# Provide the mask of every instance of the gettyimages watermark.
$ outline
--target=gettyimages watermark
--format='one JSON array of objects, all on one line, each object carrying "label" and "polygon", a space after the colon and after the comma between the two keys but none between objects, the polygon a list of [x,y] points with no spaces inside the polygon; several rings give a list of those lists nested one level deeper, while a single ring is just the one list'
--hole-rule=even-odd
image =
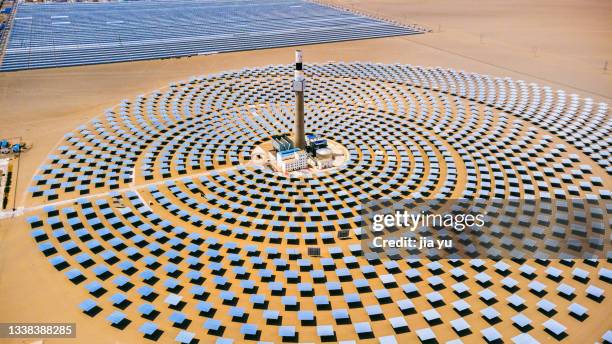
[{"label": "gettyimages watermark", "polygon": [[426,200],[392,200],[382,199],[363,204],[361,215],[365,230],[361,238],[362,250],[366,253],[377,253],[392,259],[419,258],[439,259],[446,258],[529,258],[552,259],[575,258],[612,258],[610,231],[612,204],[609,200],[588,200],[578,199],[564,200],[542,199],[448,199]]}]

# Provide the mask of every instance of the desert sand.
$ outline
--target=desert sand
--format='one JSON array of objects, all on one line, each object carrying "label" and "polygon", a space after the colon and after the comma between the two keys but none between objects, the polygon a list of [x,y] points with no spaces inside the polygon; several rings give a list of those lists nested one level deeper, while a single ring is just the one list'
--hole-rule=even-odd
[{"label": "desert sand", "polygon": [[[301,47],[308,62],[343,61],[367,61],[445,67],[498,76],[506,76],[553,87],[609,103],[612,99],[612,72],[604,70],[605,60],[612,60],[612,2],[592,0],[494,1],[485,2],[472,0],[451,1],[399,0],[376,1],[360,0],[336,0],[337,4],[408,23],[416,23],[431,28],[433,32],[421,35],[315,45]],[[16,206],[26,206],[25,191],[37,168],[65,133],[99,115],[125,98],[131,98],[166,86],[171,82],[187,79],[192,76],[271,64],[285,64],[291,61],[294,47],[186,58],[0,73],[0,137],[20,137],[33,143],[33,148],[21,157]],[[92,321],[78,310],[77,304],[87,297],[82,288],[75,288],[43,258],[30,237],[22,217],[0,221],[0,322],[76,321],[79,338],[88,338],[87,343],[136,343],[145,341],[133,326],[121,332],[110,327],[101,319]],[[568,319],[567,323],[578,326],[571,331],[574,338],[597,339],[608,329],[609,321],[595,322],[595,328],[583,328],[574,319]],[[535,321],[544,321],[539,314],[527,314]],[[529,293],[528,303],[537,302],[537,298]],[[76,340],[55,340],[49,342],[83,342]],[[604,304],[610,307],[609,295]],[[414,324],[414,329],[424,324]]]}]

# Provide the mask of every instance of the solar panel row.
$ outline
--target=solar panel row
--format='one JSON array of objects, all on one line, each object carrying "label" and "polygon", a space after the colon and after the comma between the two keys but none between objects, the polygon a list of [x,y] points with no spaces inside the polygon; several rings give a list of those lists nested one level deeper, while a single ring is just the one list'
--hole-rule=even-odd
[{"label": "solar panel row", "polygon": [[[45,205],[26,220],[40,251],[69,281],[88,293],[80,303],[81,311],[118,329],[138,329],[144,337],[162,342],[242,343],[248,340],[265,341],[414,343],[537,342],[586,342],[576,329],[600,323],[608,308],[612,259],[507,259],[393,260],[365,251],[359,239],[370,233],[357,220],[361,201],[385,198],[448,198],[456,190],[465,198],[518,197],[531,194],[568,200],[546,216],[558,238],[571,231],[564,219],[575,198],[610,200],[609,182],[602,177],[612,169],[609,152],[603,148],[610,126],[608,105],[525,82],[440,68],[362,63],[341,64],[305,65],[305,72],[312,76],[306,106],[307,129],[339,142],[349,151],[347,165],[334,172],[322,172],[306,178],[287,177],[248,162],[256,142],[291,129],[293,95],[286,90],[293,66],[270,66],[192,78],[153,93],[125,100],[99,117],[69,133],[41,167],[30,190],[33,199]],[[610,342],[612,331],[592,330],[592,339]],[[511,225],[526,242],[541,234]],[[496,234],[495,224],[481,242],[486,245]],[[338,238],[341,229],[349,230],[349,238]],[[609,216],[609,206],[594,215]],[[505,214],[492,221],[505,222]]]},{"label": "solar panel row", "polygon": [[1,71],[119,62],[269,48],[421,33],[413,29],[304,1],[206,1],[188,2],[184,1],[105,3],[37,4],[21,4],[18,9],[2,65]]}]

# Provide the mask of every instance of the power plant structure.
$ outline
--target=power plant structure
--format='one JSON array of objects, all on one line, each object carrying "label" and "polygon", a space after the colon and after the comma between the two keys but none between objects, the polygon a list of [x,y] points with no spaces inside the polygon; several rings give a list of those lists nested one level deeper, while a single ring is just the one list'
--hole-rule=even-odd
[{"label": "power plant structure", "polygon": [[272,136],[272,143],[276,153],[275,158],[277,169],[284,173],[304,169],[308,167],[308,155],[306,151],[295,146],[291,139],[286,135],[276,135]]},{"label": "power plant structure", "polygon": [[333,167],[334,159],[334,154],[331,148],[328,147],[328,143],[326,139],[322,138],[315,134],[308,133],[306,136],[306,150],[308,154],[309,158],[309,164],[318,169],[325,169]]},{"label": "power plant structure", "polygon": [[295,112],[294,133],[293,132],[295,146],[300,149],[305,149],[305,140],[304,107],[304,93],[306,82],[303,71],[302,54],[301,50],[296,50],[295,55],[295,66],[293,86],[296,98]]},{"label": "power plant structure", "polygon": [[269,159],[278,171],[285,173],[306,169],[312,167],[319,170],[333,167],[334,157],[332,150],[328,147],[327,140],[314,133],[305,134],[304,95],[306,80],[303,70],[302,53],[299,49],[295,51],[295,63],[294,78],[292,87],[295,94],[296,100],[294,120],[294,126],[292,135],[284,134],[272,136],[272,149],[269,153]]}]

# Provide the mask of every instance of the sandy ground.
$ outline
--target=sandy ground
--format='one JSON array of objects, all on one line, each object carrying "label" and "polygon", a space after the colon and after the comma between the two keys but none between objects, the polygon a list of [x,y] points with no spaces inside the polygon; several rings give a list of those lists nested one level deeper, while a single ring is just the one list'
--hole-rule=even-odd
[{"label": "sandy ground", "polygon": [[[307,62],[342,61],[366,61],[447,67],[498,76],[507,76],[566,90],[607,102],[612,101],[612,72],[603,70],[605,60],[612,60],[612,2],[591,0],[492,1],[459,0],[401,0],[369,1],[336,0],[341,4],[399,20],[425,25],[433,29],[432,34],[317,45],[302,47]],[[294,48],[285,48],[187,58],[4,73],[0,73],[0,137],[21,137],[34,143],[34,148],[20,159],[17,206],[24,204],[24,193],[37,167],[64,134],[122,100],[163,87],[171,82],[188,78],[192,76],[248,67],[292,62]],[[111,328],[103,321],[89,321],[76,307],[86,296],[81,288],[73,288],[63,275],[57,272],[44,260],[25,230],[22,219],[0,221],[0,321],[77,321],[79,337],[92,339],[89,343],[133,343],[142,341],[135,328],[124,331],[119,340],[113,337],[121,332]],[[601,334],[607,327],[603,320],[597,329],[580,329],[586,334]]]},{"label": "sandy ground", "polygon": [[[307,46],[303,48],[307,62],[344,61],[369,61],[446,67],[499,76],[505,76],[539,83],[608,102],[612,99],[612,71],[603,72],[604,60],[612,58],[612,3],[605,1],[540,1],[537,5],[524,0],[509,5],[503,1],[482,2],[464,0],[459,2],[410,0],[376,1],[353,1],[335,0],[345,6],[408,22],[412,21],[433,28],[435,32],[430,34]],[[38,165],[62,135],[122,100],[163,87],[171,82],[199,75],[239,68],[291,62],[294,47],[186,58],[4,73],[0,74],[0,107],[3,122],[20,124],[0,127],[0,137],[20,136],[35,143],[34,148],[21,161],[18,191],[24,191]],[[23,192],[18,192],[17,206],[23,203]],[[539,48],[534,55],[533,48],[536,44]],[[480,31],[484,34],[481,44]]]}]

